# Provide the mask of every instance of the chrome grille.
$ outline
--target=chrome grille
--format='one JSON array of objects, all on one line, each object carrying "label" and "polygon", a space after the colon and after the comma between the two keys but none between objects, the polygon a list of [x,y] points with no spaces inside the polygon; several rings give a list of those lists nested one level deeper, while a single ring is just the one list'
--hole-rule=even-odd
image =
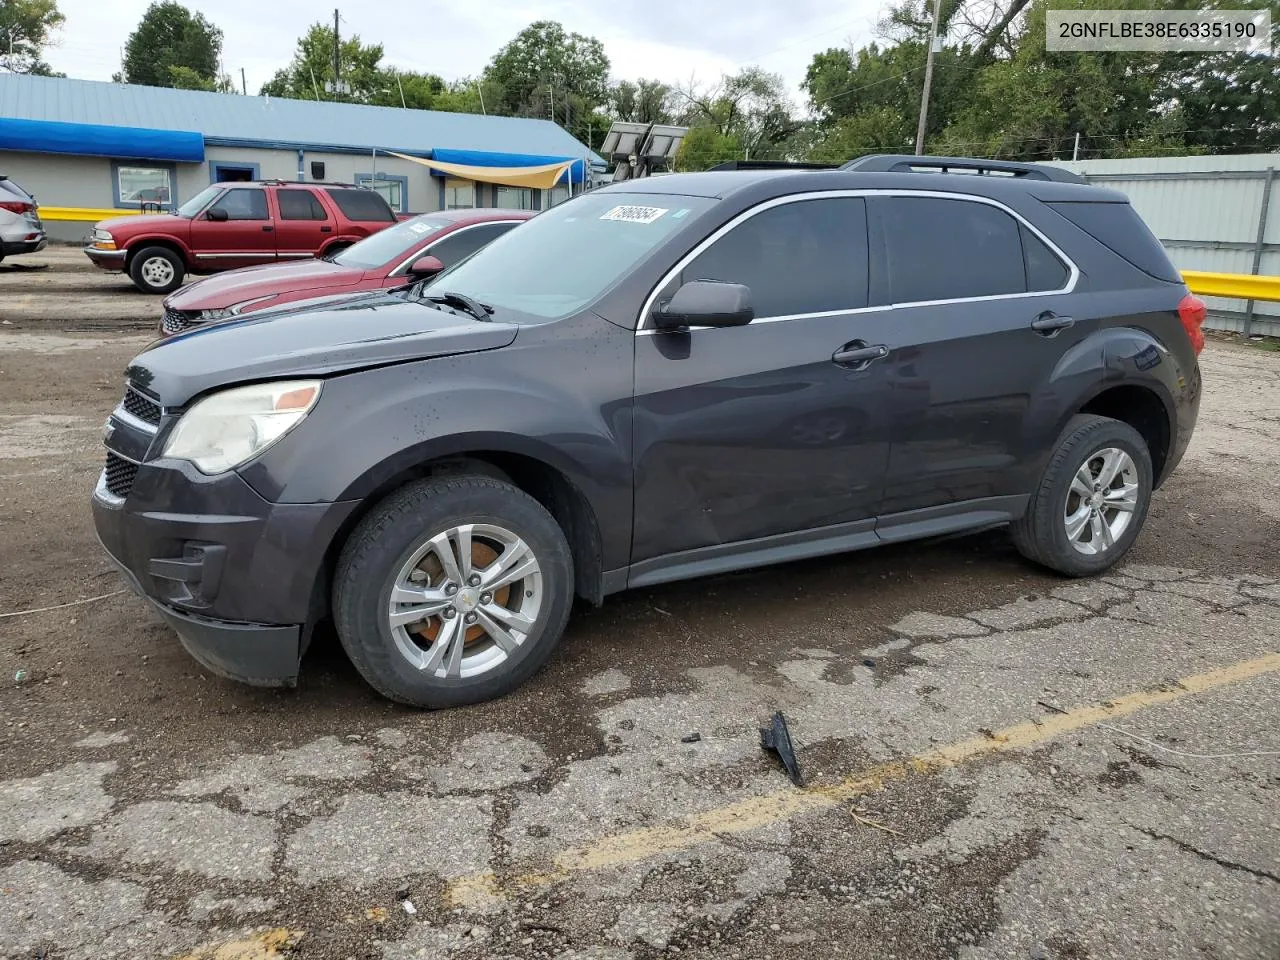
[{"label": "chrome grille", "polygon": [[107,453],[104,475],[106,488],[112,495],[124,499],[129,495],[138,470],[138,465],[131,462],[112,452]]},{"label": "chrome grille", "polygon": [[163,315],[161,327],[164,335],[173,335],[184,331],[195,325],[195,322],[189,314],[177,310],[167,309]]},{"label": "chrome grille", "polygon": [[125,411],[140,420],[153,425],[158,425],[161,419],[162,409],[159,403],[137,391],[130,386],[126,391],[121,405]]}]

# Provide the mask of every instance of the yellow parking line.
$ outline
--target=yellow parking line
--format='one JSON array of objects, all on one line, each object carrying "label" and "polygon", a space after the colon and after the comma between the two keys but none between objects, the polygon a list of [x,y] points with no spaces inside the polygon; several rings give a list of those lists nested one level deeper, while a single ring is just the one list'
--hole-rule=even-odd
[{"label": "yellow parking line", "polygon": [[981,756],[1037,746],[1064,734],[1241,681],[1280,671],[1280,652],[1183,678],[1158,689],[1133,692],[1099,704],[1085,705],[930,750],[905,759],[882,764],[830,786],[796,790],[780,790],[662,824],[608,836],[559,852],[550,871],[517,875],[501,880],[490,870],[461,877],[450,884],[446,896],[453,905],[478,907],[502,895],[502,890],[544,886],[563,879],[576,872],[632,864],[661,854],[689,849],[722,836],[755,830],[802,814],[826,809],[915,774],[930,774]]}]

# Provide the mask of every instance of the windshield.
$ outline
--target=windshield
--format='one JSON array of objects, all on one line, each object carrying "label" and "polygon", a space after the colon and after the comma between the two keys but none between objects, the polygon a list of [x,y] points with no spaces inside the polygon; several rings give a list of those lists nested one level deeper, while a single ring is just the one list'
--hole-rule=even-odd
[{"label": "windshield", "polygon": [[428,237],[455,222],[449,219],[430,215],[423,215],[385,228],[356,243],[332,258],[334,263],[347,267],[362,269],[372,269],[404,256]]},{"label": "windshield", "polygon": [[565,317],[593,301],[691,216],[697,216],[716,203],[713,199],[675,195],[606,192],[587,194],[549,209],[498,239],[441,276],[428,289],[462,293],[486,304],[549,319]]},{"label": "windshield", "polygon": [[178,215],[189,219],[194,217],[219,193],[224,189],[221,185],[211,185],[178,207],[176,211]]}]

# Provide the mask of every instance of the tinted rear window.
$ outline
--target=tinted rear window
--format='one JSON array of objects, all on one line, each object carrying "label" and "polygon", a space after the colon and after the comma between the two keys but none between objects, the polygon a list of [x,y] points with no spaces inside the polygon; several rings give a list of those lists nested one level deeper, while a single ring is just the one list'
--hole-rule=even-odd
[{"label": "tinted rear window", "polygon": [[351,221],[396,222],[395,215],[384,199],[378,194],[370,190],[355,188],[349,189],[330,189],[326,192],[332,197],[344,215]]},{"label": "tinted rear window", "polygon": [[1170,262],[1162,246],[1129,203],[1075,202],[1053,202],[1048,205],[1129,263],[1153,277],[1170,282],[1181,282],[1181,276]]},{"label": "tinted rear window", "polygon": [[327,219],[327,215],[321,203],[311,190],[293,189],[279,190],[276,195],[282,220],[311,220],[322,221]]},{"label": "tinted rear window", "polygon": [[1026,293],[1027,281],[1018,221],[998,208],[980,202],[920,197],[893,197],[879,202],[888,264],[890,302],[905,303]]},{"label": "tinted rear window", "polygon": [[19,197],[25,200],[31,200],[32,198],[21,186],[14,181],[6,178],[0,180],[0,193],[10,193]]},{"label": "tinted rear window", "polygon": [[1066,285],[1069,275],[1068,268],[1036,235],[1024,226],[1020,225],[1027,277],[1027,290],[1032,292],[1053,291],[1061,289]]}]

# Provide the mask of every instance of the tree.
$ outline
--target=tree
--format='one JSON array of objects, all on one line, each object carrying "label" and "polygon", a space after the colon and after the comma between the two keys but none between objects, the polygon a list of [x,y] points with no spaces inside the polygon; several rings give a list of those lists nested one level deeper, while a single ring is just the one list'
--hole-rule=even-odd
[{"label": "tree", "polygon": [[561,24],[551,21],[538,21],[523,30],[495,54],[484,72],[484,79],[501,87],[501,99],[496,103],[488,103],[488,112],[517,116],[561,117],[568,97],[570,124],[574,113],[585,115],[604,105],[608,98],[608,78],[610,63],[599,40],[576,33],[567,33]]},{"label": "tree", "polygon": [[56,0],[0,0],[0,70],[13,73],[44,75],[54,75],[43,59],[44,50],[51,43],[51,34],[63,25],[65,18],[58,10]]},{"label": "tree", "polygon": [[[788,159],[791,155],[790,142],[802,126],[793,116],[782,78],[757,67],[748,67],[733,75],[722,77],[718,83],[706,88],[693,84],[677,88],[675,97],[681,103],[676,120],[690,129],[693,145],[682,151],[678,159],[682,169],[703,169],[700,158],[715,156],[721,159]],[[703,134],[693,136],[697,128],[708,128],[718,136],[713,138]],[[720,156],[736,144],[734,156]]]},{"label": "tree", "polygon": [[223,37],[222,31],[199,13],[194,14],[182,5],[172,0],[161,0],[150,5],[125,44],[123,78],[125,82],[160,87],[172,87],[184,84],[186,89],[217,89],[222,79],[218,74]]},{"label": "tree", "polygon": [[631,122],[671,124],[674,120],[672,107],[673,91],[672,86],[657,80],[642,79],[635,82],[623,80],[615,84],[609,91],[608,109],[614,119]]},{"label": "tree", "polygon": [[340,79],[349,89],[348,93],[327,92],[325,86],[335,81],[333,56],[334,40],[333,26],[315,22],[299,40],[291,64],[275,74],[261,90],[261,94],[298,99],[344,100],[366,104],[387,93],[388,85],[394,88],[395,80],[380,66],[384,48],[379,44],[364,45],[357,34],[340,40]]}]

